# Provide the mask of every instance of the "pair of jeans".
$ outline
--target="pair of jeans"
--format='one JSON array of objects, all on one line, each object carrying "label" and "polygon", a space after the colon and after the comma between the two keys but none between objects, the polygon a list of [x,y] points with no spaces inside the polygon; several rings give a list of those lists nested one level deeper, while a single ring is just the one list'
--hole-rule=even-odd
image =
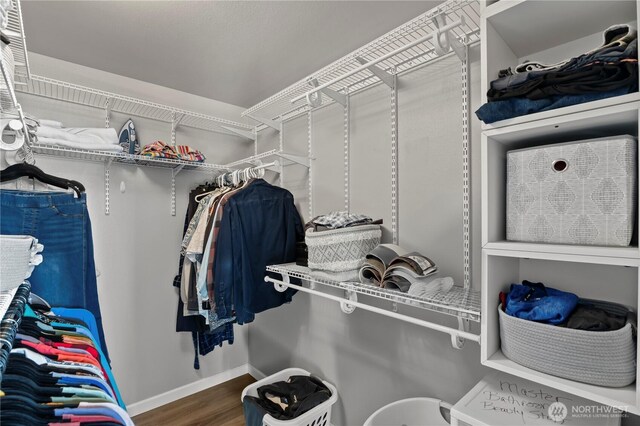
[{"label": "pair of jeans", "polygon": [[0,190],[0,233],[11,235],[30,235],[35,237],[44,245],[43,256],[44,260],[33,272],[29,280],[31,284],[31,291],[44,298],[52,306],[87,309],[94,315],[98,327],[100,343],[104,353],[108,357],[107,347],[104,338],[98,294],[91,225],[85,194],[77,198],[72,193],[58,192],[37,192],[6,190]]}]

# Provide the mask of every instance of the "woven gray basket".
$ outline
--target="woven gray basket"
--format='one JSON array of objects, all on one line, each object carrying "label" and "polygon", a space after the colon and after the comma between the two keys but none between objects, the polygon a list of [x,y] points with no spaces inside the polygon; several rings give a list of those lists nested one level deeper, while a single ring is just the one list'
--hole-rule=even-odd
[{"label": "woven gray basket", "polygon": [[311,269],[334,272],[341,272],[354,270],[360,268],[365,260],[365,256],[380,243],[381,235],[380,225],[361,225],[359,226],[316,232],[310,229],[306,231],[305,241],[308,247],[308,265]]},{"label": "woven gray basket", "polygon": [[[502,351],[507,358],[526,367],[548,374],[572,380],[596,385],[612,387],[624,387],[634,382],[636,377],[636,357],[635,324],[630,321],[620,330],[599,332],[572,329],[521,319],[508,315],[499,307],[500,334]],[[620,304],[591,300],[585,300],[613,314],[626,315],[628,309]]]}]

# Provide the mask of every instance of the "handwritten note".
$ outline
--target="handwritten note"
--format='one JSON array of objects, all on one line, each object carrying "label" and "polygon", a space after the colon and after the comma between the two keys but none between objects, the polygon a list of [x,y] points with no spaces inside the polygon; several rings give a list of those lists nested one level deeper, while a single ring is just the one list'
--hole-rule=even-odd
[{"label": "handwritten note", "polygon": [[[539,387],[528,387],[528,385],[504,380],[499,380],[497,389],[487,389],[482,392],[482,397],[480,400],[481,409],[491,411],[496,415],[507,415],[520,418],[522,424],[529,424],[528,420],[538,420],[545,419],[553,421],[548,414],[549,406],[555,402],[562,402],[566,404],[572,402],[572,399],[548,391]],[[564,424],[564,421],[557,423]]]}]

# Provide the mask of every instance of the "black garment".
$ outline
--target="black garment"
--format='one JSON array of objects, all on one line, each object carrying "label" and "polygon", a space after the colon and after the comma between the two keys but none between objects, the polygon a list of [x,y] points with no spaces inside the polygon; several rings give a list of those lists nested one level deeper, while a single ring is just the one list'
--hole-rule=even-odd
[{"label": "black garment", "polygon": [[297,417],[326,401],[332,396],[331,392],[320,379],[312,376],[291,376],[287,381],[283,381],[263,386],[257,389],[258,397],[245,396],[245,404],[255,404],[276,419],[281,420],[289,420]]},{"label": "black garment", "polygon": [[544,72],[524,83],[502,90],[488,89],[487,98],[490,102],[517,97],[525,97],[532,100],[541,99],[556,95],[576,95],[588,93],[599,93],[612,91],[624,87],[634,86],[637,91],[638,78],[637,73],[637,62],[630,61],[616,64],[608,64],[598,63],[585,66],[575,70]]},{"label": "black garment", "polygon": [[580,304],[578,306],[568,319],[566,326],[568,328],[592,331],[612,331],[617,330],[625,326],[626,322],[626,317],[609,313],[602,309],[592,305]]}]

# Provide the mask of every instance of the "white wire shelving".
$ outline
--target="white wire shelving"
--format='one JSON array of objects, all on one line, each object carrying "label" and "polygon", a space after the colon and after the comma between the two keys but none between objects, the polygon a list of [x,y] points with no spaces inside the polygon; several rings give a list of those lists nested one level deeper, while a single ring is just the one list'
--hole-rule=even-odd
[{"label": "white wire shelving", "polygon": [[179,126],[184,126],[209,131],[231,134],[225,126],[246,131],[253,131],[253,127],[245,124],[221,118],[127,96],[32,74],[30,78],[23,74],[17,74],[16,81],[23,84],[16,85],[17,91],[24,93],[81,105],[105,110],[107,115],[112,111],[134,116],[147,118],[172,124],[173,129]]},{"label": "white wire shelving", "polygon": [[23,24],[20,2],[16,0],[15,6],[8,14],[8,24],[7,29],[1,32],[10,39],[10,47],[14,58],[14,62],[17,72],[23,73],[30,77],[30,70],[26,45],[26,41]]},{"label": "white wire shelving", "polygon": [[[478,0],[450,0],[430,10],[316,72],[244,111],[242,116],[279,120],[290,119],[315,107],[333,104],[335,97],[330,95],[349,93],[353,94],[379,83],[386,73],[400,74],[455,52],[462,46],[477,43],[480,39],[480,6]],[[319,99],[315,106],[304,102],[309,91],[317,91]],[[259,129],[267,127],[262,124]],[[443,38],[448,38],[445,43]],[[319,88],[329,89],[324,91]]]},{"label": "white wire shelving", "polygon": [[281,166],[286,166],[296,164],[304,166],[308,168],[310,161],[309,157],[289,153],[275,149],[226,164],[225,167],[230,168],[242,166],[258,165],[264,162],[268,162],[275,159]]},{"label": "white wire shelving", "polygon": [[142,155],[119,152],[96,151],[70,148],[39,144],[35,144],[31,147],[36,154],[88,161],[101,162],[113,162],[125,164],[151,167],[175,169],[179,167],[183,170],[210,171],[225,171],[229,169],[225,166],[203,162],[198,162],[175,159],[152,157]]},{"label": "white wire shelving", "polygon": [[[269,276],[265,277],[265,281],[273,284],[277,291],[283,291],[287,288],[291,288],[339,302],[344,313],[351,313],[356,307],[432,329],[450,334],[454,345],[459,348],[463,346],[461,340],[480,341],[480,336],[468,331],[468,321],[480,322],[481,316],[481,297],[479,292],[458,286],[454,286],[449,292],[432,294],[426,297],[413,296],[399,291],[387,289],[368,284],[353,282],[345,282],[334,279],[329,275],[315,272],[306,267],[293,264],[288,264],[267,266],[267,271],[281,275],[282,279],[273,278]],[[397,312],[397,304],[405,305],[456,317],[459,325],[457,329],[406,315]],[[367,304],[358,300],[358,294],[392,302],[394,310],[391,311]],[[317,284],[327,287],[339,289],[345,292],[345,298],[320,291],[315,288]],[[299,279],[309,284],[308,287],[291,283],[291,279]]]}]

